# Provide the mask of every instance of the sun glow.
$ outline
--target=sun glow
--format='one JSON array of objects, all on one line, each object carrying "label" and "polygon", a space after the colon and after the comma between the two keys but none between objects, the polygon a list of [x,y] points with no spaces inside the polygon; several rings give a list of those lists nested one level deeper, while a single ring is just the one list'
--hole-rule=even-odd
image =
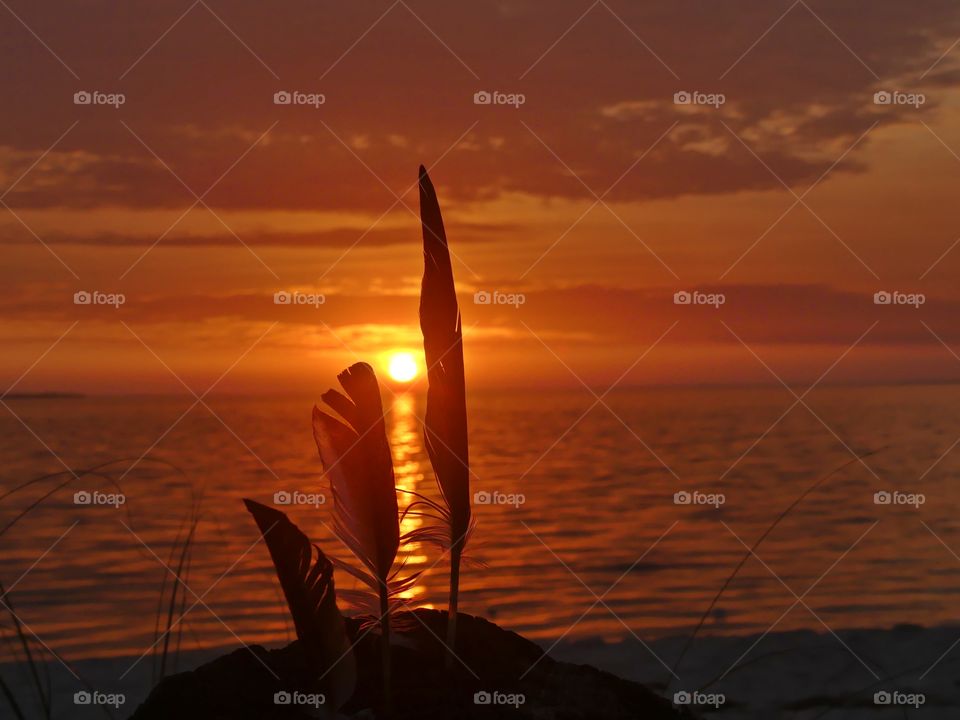
[{"label": "sun glow", "polygon": [[388,363],[387,372],[391,379],[398,382],[410,382],[418,375],[419,369],[417,361],[415,357],[412,353],[404,351],[398,351],[390,354],[388,358]]}]

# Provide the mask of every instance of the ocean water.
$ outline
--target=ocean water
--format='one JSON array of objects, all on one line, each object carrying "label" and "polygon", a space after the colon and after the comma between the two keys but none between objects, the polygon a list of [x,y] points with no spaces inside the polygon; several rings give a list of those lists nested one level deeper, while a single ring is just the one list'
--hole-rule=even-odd
[{"label": "ocean water", "polygon": [[[659,639],[689,633],[736,565],[774,519],[820,477],[841,468],[794,509],[755,551],[711,613],[702,632],[711,635],[948,624],[956,621],[960,570],[960,387],[818,387],[800,402],[783,388],[625,390],[613,392],[600,403],[587,391],[471,393],[469,404],[475,516],[478,522],[462,582],[462,608],[544,643]],[[170,587],[193,506],[200,512],[191,554],[183,564],[186,614],[170,638],[186,651],[283,641],[293,634],[266,549],[240,498],[273,503],[277,492],[327,495],[310,429],[311,398],[212,397],[195,406],[193,398],[173,397],[6,399],[11,411],[0,415],[0,463],[4,493],[28,479],[113,462],[109,475],[77,478],[19,517],[65,476],[45,479],[0,501],[0,524],[17,523],[0,535],[0,577],[22,622],[43,644],[67,659],[149,656]],[[399,488],[430,494],[436,489],[421,438],[422,396],[404,393],[384,396]],[[446,565],[432,547],[404,548],[405,569],[424,573],[406,600],[438,608],[446,605]],[[347,555],[331,532],[329,504],[282,507],[329,554]],[[75,504],[75,492],[123,493],[123,506]],[[697,499],[689,504],[675,502],[680,491]],[[892,503],[878,503],[875,493],[891,493]],[[339,587],[353,587],[349,577],[338,577]]]}]

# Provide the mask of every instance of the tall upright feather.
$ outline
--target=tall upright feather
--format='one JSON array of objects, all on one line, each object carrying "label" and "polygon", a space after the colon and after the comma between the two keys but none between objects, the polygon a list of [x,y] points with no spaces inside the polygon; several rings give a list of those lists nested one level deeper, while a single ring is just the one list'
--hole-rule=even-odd
[{"label": "tall upright feather", "polygon": [[448,525],[451,563],[447,642],[452,652],[455,645],[460,563],[471,525],[468,446],[461,316],[455,290],[451,261],[437,194],[425,168],[420,166],[419,187],[424,256],[424,266],[419,313],[428,377],[428,389],[425,419],[425,443],[443,500],[442,516]]},{"label": "tall upright feather", "polygon": [[[284,513],[248,499],[243,501],[262,533],[291,613],[297,635],[305,654],[310,675],[299,680],[304,681],[306,689],[320,688],[326,697],[326,705],[336,711],[350,698],[354,691],[356,680],[355,660],[336,601],[332,563]],[[318,556],[313,563],[313,549]]]},{"label": "tall upright feather", "polygon": [[389,697],[390,673],[390,607],[392,571],[400,543],[398,507],[392,457],[386,433],[379,384],[371,367],[365,363],[356,363],[337,376],[347,395],[331,389],[322,395],[323,401],[344,419],[345,423],[313,407],[313,430],[323,466],[330,482],[334,503],[334,529],[338,536],[349,548],[366,569],[344,567],[379,595],[382,656],[385,696]]}]

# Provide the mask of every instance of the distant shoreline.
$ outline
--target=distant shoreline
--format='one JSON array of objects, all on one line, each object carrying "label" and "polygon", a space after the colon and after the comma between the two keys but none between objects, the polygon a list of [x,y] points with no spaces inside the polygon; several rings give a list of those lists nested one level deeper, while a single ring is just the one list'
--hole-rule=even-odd
[{"label": "distant shoreline", "polygon": [[[724,391],[747,391],[783,388],[776,382],[764,383],[632,384],[619,385],[616,390],[629,392]],[[52,392],[14,393],[6,395],[6,399],[95,399],[160,398],[190,397],[188,393],[142,391],[136,392]],[[929,388],[960,387],[960,380],[949,380],[935,381],[926,380],[905,382],[840,382],[836,383],[822,382],[817,386],[824,389],[851,390],[865,390],[895,388]],[[249,399],[261,399],[266,398],[290,400],[312,401],[310,395],[297,391],[217,391],[210,396]],[[478,387],[475,393],[513,393],[520,391],[532,394],[545,394],[577,390],[576,386],[531,386],[491,385]],[[417,383],[401,387],[390,385],[395,394],[424,395],[426,390]],[[788,383],[793,387],[804,388],[803,383]]]},{"label": "distant shoreline", "polygon": [[87,394],[71,392],[38,392],[34,393],[12,393],[6,396],[6,399],[20,400],[27,399],[82,399],[88,397]]}]

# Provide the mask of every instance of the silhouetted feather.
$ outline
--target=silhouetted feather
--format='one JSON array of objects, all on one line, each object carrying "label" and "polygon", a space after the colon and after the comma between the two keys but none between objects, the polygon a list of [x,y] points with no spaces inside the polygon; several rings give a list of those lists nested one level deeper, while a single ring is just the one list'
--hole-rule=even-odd
[{"label": "silhouetted feather", "polygon": [[357,363],[337,376],[349,398],[335,390],[328,390],[322,397],[325,403],[347,421],[348,426],[315,407],[313,413],[313,428],[321,459],[331,484],[334,502],[336,532],[369,571],[372,578],[379,582],[387,582],[399,547],[399,520],[392,458],[386,434],[379,386],[372,368],[365,363]]},{"label": "silhouetted feather", "polygon": [[334,531],[369,572],[343,564],[343,568],[372,588],[378,594],[382,661],[386,706],[390,705],[390,628],[393,598],[407,587],[395,578],[400,570],[392,571],[400,543],[399,518],[392,457],[386,433],[379,385],[371,367],[365,363],[356,363],[337,376],[347,396],[331,389],[321,396],[325,403],[345,420],[346,425],[315,407],[313,411],[313,431],[323,465],[330,482],[334,503]]},{"label": "silhouetted feather", "polygon": [[[448,642],[452,649],[455,638],[460,559],[471,527],[467,425],[461,315],[457,299],[450,256],[437,195],[425,168],[421,165],[419,178],[420,206],[424,254],[424,269],[419,310],[428,379],[428,387],[424,434],[426,447],[445,506],[422,501],[429,509],[437,511],[446,522],[451,559],[451,570]],[[432,537],[428,531],[422,535],[428,539]]]},{"label": "silhouetted feather", "polygon": [[456,295],[449,251],[437,196],[426,170],[420,166],[420,197],[424,252],[424,268],[420,304],[420,323],[424,341],[425,358],[428,370],[428,389],[425,419],[425,438],[427,449],[449,517],[452,543],[463,540],[469,528],[471,513],[469,494],[469,466],[461,317]]},{"label": "silhouetted feather", "polygon": [[[318,547],[312,545],[306,535],[293,524],[284,513],[245,498],[244,503],[258,525],[269,551],[292,616],[297,634],[318,687],[326,696],[327,705],[336,711],[353,695],[356,678],[355,659],[347,637],[342,616],[337,608],[332,564]],[[315,548],[317,555],[314,563],[312,554]]]}]

